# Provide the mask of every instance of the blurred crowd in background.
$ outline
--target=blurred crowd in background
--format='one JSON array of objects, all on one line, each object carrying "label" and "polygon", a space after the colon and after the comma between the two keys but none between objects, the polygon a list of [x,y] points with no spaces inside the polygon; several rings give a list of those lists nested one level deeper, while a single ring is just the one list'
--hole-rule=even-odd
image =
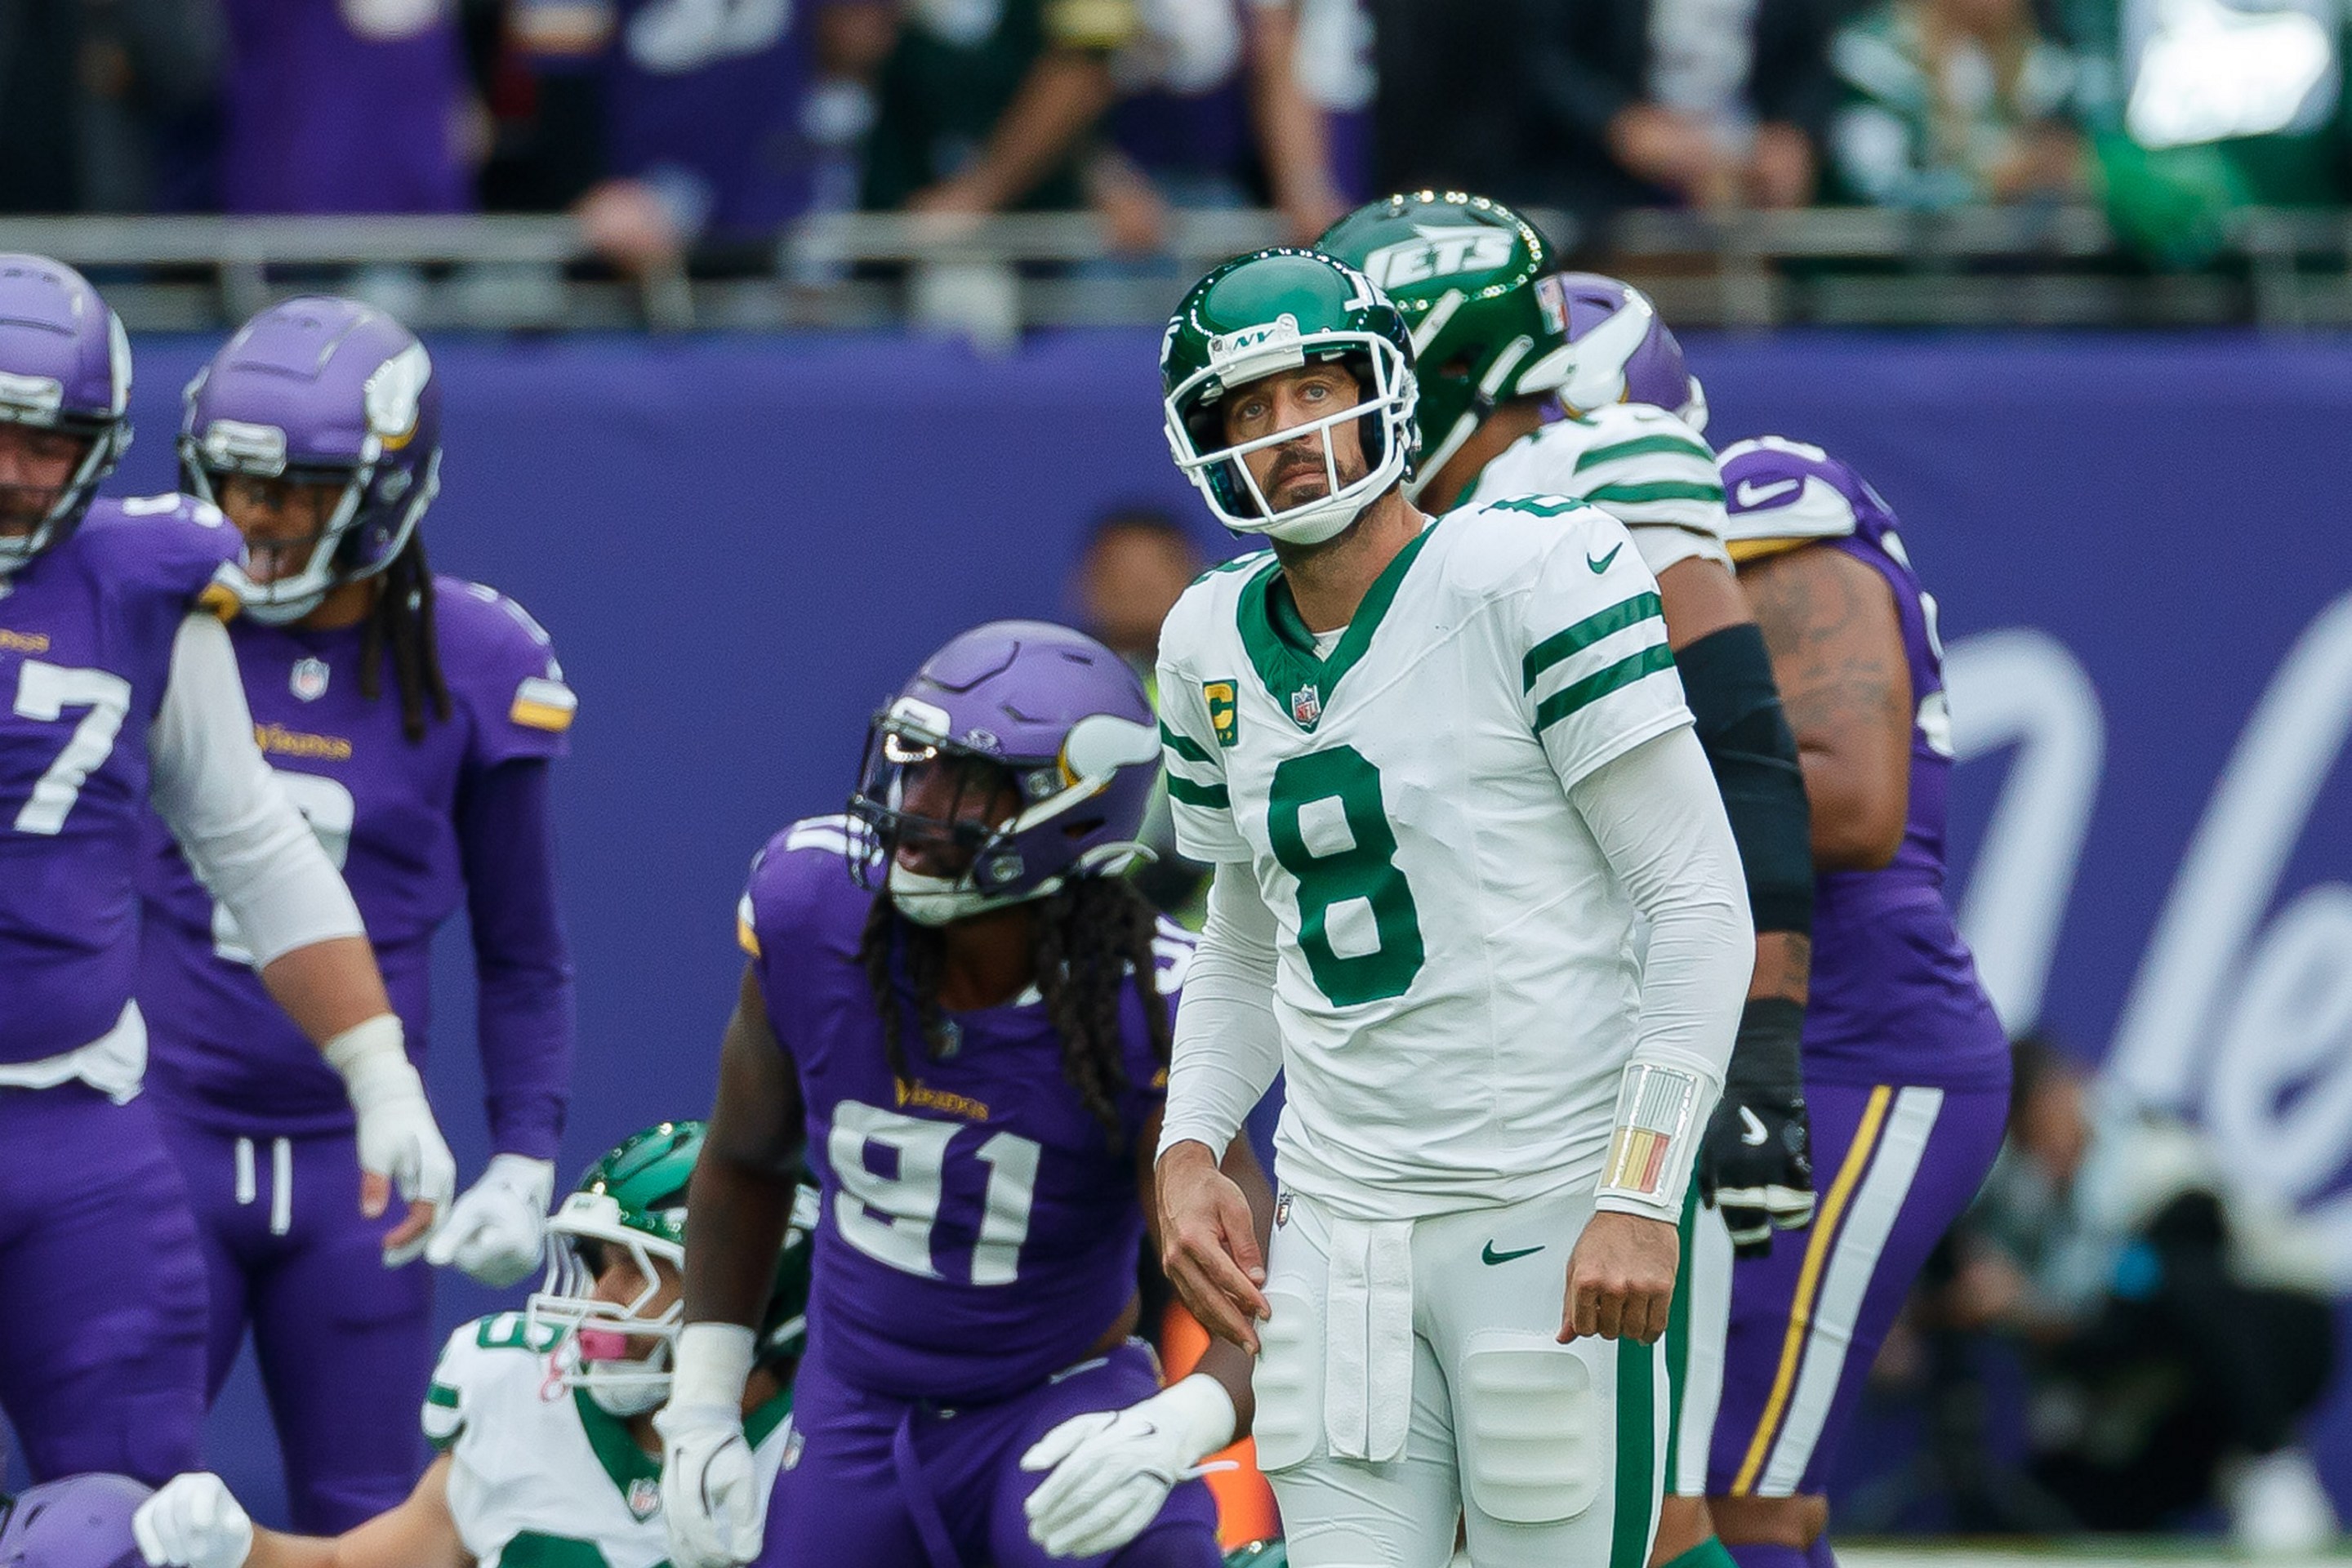
[{"label": "blurred crowd in background", "polygon": [[860,208],[959,213],[1093,208],[1118,249],[1151,250],[1172,207],[1271,205],[1300,240],[1369,195],[1423,186],[1468,188],[1589,223],[1626,206],[1783,207],[1840,202],[1916,208],[2096,198],[2157,252],[2200,215],[2232,205],[2337,205],[2352,195],[2342,83],[2343,0],[0,0],[0,212],[424,213],[576,210],[598,248],[622,267],[771,246],[778,228],[807,212]]}]

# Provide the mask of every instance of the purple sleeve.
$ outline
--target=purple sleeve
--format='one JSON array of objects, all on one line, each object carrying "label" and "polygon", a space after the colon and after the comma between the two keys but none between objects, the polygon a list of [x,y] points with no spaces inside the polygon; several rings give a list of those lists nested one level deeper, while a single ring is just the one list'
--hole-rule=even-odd
[{"label": "purple sleeve", "polygon": [[456,810],[478,974],[478,1032],[493,1149],[536,1158],[555,1158],[565,1119],[574,1045],[574,976],[556,900],[549,792],[549,763],[544,759],[520,759],[466,772]]}]

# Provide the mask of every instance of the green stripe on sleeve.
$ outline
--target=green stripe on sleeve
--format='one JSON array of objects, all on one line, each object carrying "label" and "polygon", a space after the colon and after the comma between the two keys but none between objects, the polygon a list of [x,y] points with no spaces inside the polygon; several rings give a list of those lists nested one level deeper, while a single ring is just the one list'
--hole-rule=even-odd
[{"label": "green stripe on sleeve", "polygon": [[1607,667],[1593,675],[1563,688],[1538,704],[1534,728],[1538,736],[1556,723],[1602,697],[1650,675],[1673,668],[1675,662],[1670,648],[1662,641]]},{"label": "green stripe on sleeve", "polygon": [[1179,757],[1196,763],[1207,763],[1212,760],[1207,751],[1196,742],[1173,731],[1162,721],[1160,725],[1160,732],[1163,744]]},{"label": "green stripe on sleeve", "polygon": [[1173,800],[1185,805],[1201,807],[1231,809],[1231,801],[1228,788],[1224,784],[1204,785],[1195,784],[1171,771],[1166,775],[1169,793]]},{"label": "green stripe on sleeve", "polygon": [[1716,455],[1702,444],[1679,436],[1662,434],[1650,436],[1589,449],[1579,456],[1575,468],[1578,472],[1608,462],[1652,454],[1670,454],[1694,458],[1713,466]]},{"label": "green stripe on sleeve", "polygon": [[459,1405],[459,1396],[457,1389],[435,1381],[429,1384],[425,1399],[428,1405],[456,1410]]},{"label": "green stripe on sleeve", "polygon": [[1584,618],[1538,643],[1523,657],[1523,690],[1531,691],[1545,670],[1604,638],[1648,618],[1662,616],[1662,605],[1655,592],[1644,592]]},{"label": "green stripe on sleeve", "polygon": [[1650,1547],[1653,1513],[1659,1496],[1655,1469],[1654,1402],[1655,1381],[1653,1347],[1624,1337],[1618,1342],[1616,1389],[1615,1474],[1610,1568],[1644,1568]]},{"label": "green stripe on sleeve", "polygon": [[1676,500],[1721,502],[1725,497],[1721,484],[1675,480],[1661,480],[1636,484],[1609,484],[1597,487],[1585,497],[1587,500],[1604,507],[1612,501],[1629,503]]}]

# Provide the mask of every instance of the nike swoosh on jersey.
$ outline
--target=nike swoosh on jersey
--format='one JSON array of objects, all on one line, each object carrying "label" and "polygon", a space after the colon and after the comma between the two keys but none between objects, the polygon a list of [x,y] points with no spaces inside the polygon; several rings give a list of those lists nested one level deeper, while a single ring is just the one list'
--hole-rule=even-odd
[{"label": "nike swoosh on jersey", "polygon": [[1736,489],[1736,500],[1742,508],[1759,507],[1772,500],[1793,491],[1801,485],[1802,479],[1790,479],[1761,485],[1750,480],[1741,480]]},{"label": "nike swoosh on jersey", "polygon": [[1740,1139],[1743,1144],[1753,1147],[1764,1145],[1769,1136],[1768,1130],[1751,1108],[1743,1105],[1738,1108],[1744,1129]]},{"label": "nike swoosh on jersey", "polygon": [[1497,1253],[1493,1243],[1490,1239],[1482,1250],[1482,1261],[1488,1266],[1497,1265],[1532,1255],[1544,1249],[1542,1245],[1527,1248]]},{"label": "nike swoosh on jersey", "polygon": [[1623,542],[1621,540],[1611,551],[1596,559],[1588,554],[1587,564],[1596,574],[1604,573],[1622,549]]}]

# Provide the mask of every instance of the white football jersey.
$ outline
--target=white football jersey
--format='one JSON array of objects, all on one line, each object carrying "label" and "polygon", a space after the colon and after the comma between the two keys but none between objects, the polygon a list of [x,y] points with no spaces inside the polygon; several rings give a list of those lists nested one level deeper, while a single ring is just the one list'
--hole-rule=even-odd
[{"label": "white football jersey", "polygon": [[1636,403],[1605,405],[1589,415],[1549,423],[1516,442],[1487,463],[1463,499],[1465,504],[1529,495],[1564,495],[1603,508],[1627,526],[1654,576],[1682,560],[1699,556],[1730,568],[1723,483],[1715,454],[1699,434],[1670,411]]},{"label": "white football jersey", "polygon": [[1639,1013],[1632,905],[1566,791],[1591,770],[1691,720],[1666,642],[1655,583],[1621,523],[1602,511],[1553,496],[1459,509],[1428,527],[1378,579],[1328,658],[1318,658],[1270,552],[1242,557],[1196,581],[1166,620],[1158,679],[1179,846],[1194,858],[1248,865],[1278,923],[1275,1010],[1283,1041],[1288,1100],[1276,1138],[1281,1182],[1360,1218],[1405,1218],[1520,1201],[1598,1177]]},{"label": "white football jersey", "polygon": [[[522,1313],[509,1310],[467,1323],[452,1333],[436,1365],[422,1416],[426,1437],[453,1459],[447,1485],[448,1505],[465,1549],[484,1568],[660,1568],[669,1554],[659,1490],[660,1463],[639,1447],[623,1421],[603,1411],[582,1391],[563,1387],[551,1376],[552,1333],[530,1334]],[[745,1427],[753,1447],[763,1506],[792,1438],[789,1390],[753,1412]]]}]

